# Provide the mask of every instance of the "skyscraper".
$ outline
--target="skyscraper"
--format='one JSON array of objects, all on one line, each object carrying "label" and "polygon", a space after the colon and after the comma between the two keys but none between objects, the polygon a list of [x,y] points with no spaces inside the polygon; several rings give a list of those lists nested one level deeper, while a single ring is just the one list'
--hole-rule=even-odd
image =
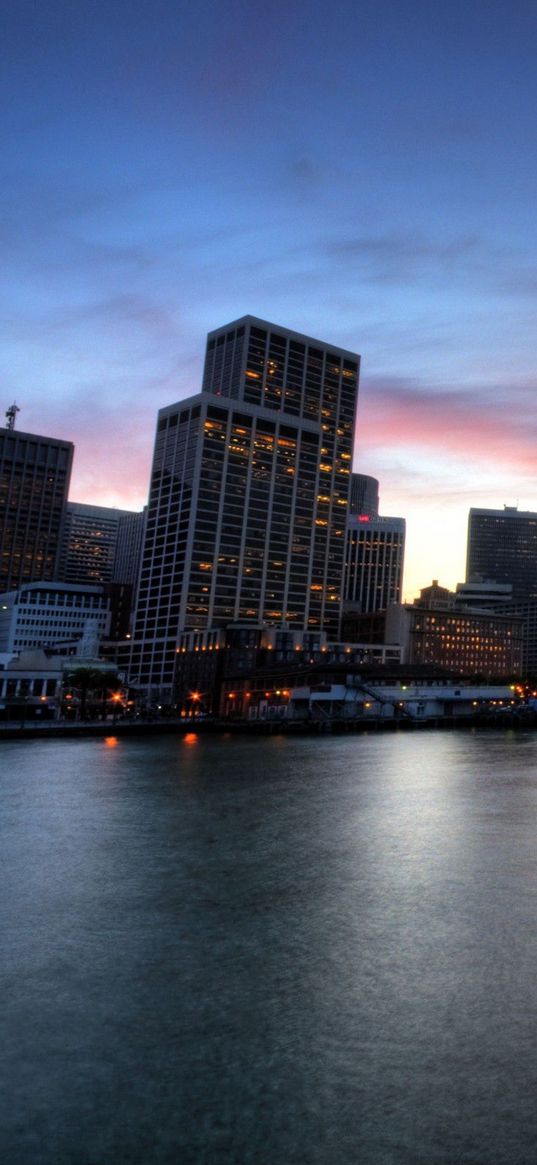
[{"label": "skyscraper", "polygon": [[209,334],[202,393],[159,411],[133,645],[132,667],[144,685],[171,686],[178,633],[184,629],[222,627],[234,622],[324,630],[335,637],[339,628],[346,523],[360,360],[356,354],[248,316]]},{"label": "skyscraper", "polygon": [[384,623],[375,618],[392,604],[401,602],[406,526],[404,518],[382,516],[378,514],[379,500],[378,481],[372,477],[353,473],[351,477],[350,510],[347,520],[343,597],[344,617],[342,626],[344,637],[359,641],[374,641]]},{"label": "skyscraper", "polygon": [[49,581],[57,577],[60,536],[71,471],[74,447],[70,442],[8,429],[0,429],[0,592],[17,589],[21,584],[32,581]]},{"label": "skyscraper", "polygon": [[356,613],[367,614],[384,610],[391,604],[401,602],[401,594],[406,526],[404,518],[362,515],[349,515],[347,525],[346,556],[344,586],[344,601],[347,611],[351,606]]},{"label": "skyscraper", "polygon": [[506,506],[501,510],[471,508],[469,513],[466,582],[478,579],[485,581],[492,580],[498,583],[512,583],[512,596],[514,603],[537,599],[537,513]]},{"label": "skyscraper", "polygon": [[59,577],[64,581],[80,584],[85,583],[108,583],[114,581],[134,583],[136,579],[143,527],[144,514],[114,508],[67,501],[60,553]]}]

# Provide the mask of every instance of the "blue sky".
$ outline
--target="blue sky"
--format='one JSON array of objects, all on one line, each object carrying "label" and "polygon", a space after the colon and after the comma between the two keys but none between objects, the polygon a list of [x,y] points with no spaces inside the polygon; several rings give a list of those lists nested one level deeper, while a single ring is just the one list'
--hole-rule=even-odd
[{"label": "blue sky", "polygon": [[448,586],[463,577],[468,506],[514,504],[537,510],[535,388],[537,122],[537,7],[528,3],[270,3],[54,3],[7,2],[2,6],[1,319],[0,373],[5,407],[18,400],[20,428],[75,440],[73,499],[139,507],[145,500],[157,409],[199,389],[206,331],[248,312],[362,353],[362,370],[355,468],[380,478],[382,511],[407,517],[407,595],[437,576]]}]

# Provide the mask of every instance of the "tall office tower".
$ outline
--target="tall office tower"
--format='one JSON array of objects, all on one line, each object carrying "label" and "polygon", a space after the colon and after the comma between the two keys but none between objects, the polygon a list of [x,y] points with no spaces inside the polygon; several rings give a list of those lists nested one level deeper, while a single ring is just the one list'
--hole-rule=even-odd
[{"label": "tall office tower", "polygon": [[141,512],[125,512],[119,511],[116,551],[112,578],[114,582],[136,585],[140,565],[146,517],[146,506]]},{"label": "tall office tower", "polygon": [[170,688],[178,633],[185,629],[220,628],[234,622],[323,630],[338,637],[347,512],[360,357],[349,352],[249,316],[209,333],[202,393],[159,412],[135,626],[131,672],[138,673],[141,684]]},{"label": "tall office tower", "polygon": [[70,442],[8,429],[0,429],[0,592],[13,590],[28,582],[53,580],[57,575],[61,530],[70,478],[74,447]]},{"label": "tall office tower", "polygon": [[68,501],[67,504],[61,545],[59,574],[62,581],[81,584],[86,583],[106,583],[112,580],[118,533],[119,515],[123,512],[112,508]]},{"label": "tall office tower", "polygon": [[352,473],[351,478],[349,512],[354,515],[367,515],[371,517],[377,516],[379,512],[379,483],[377,479],[364,474]]},{"label": "tall office tower", "polygon": [[[60,552],[59,575],[62,581],[76,583],[107,583],[113,581],[134,582],[133,562],[128,562],[125,554],[130,532],[138,530],[138,540],[140,544],[143,524],[143,514],[119,509],[68,501],[67,505]],[[117,564],[130,572],[132,577],[121,578],[116,569],[121,531],[121,559]]]},{"label": "tall office tower", "polygon": [[406,522],[403,518],[350,514],[347,520],[346,550],[344,584],[344,606],[347,611],[351,608],[355,613],[368,614],[384,610],[391,604],[401,602],[401,594],[404,557]]},{"label": "tall office tower", "polygon": [[524,511],[505,506],[502,510],[471,508],[469,513],[466,582],[473,581],[477,578],[512,584],[514,602],[526,601],[537,598],[537,513]]}]

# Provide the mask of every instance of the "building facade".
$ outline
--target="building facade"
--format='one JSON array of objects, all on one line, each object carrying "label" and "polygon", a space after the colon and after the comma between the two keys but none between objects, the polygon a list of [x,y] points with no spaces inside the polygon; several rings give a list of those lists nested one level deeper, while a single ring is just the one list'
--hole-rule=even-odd
[{"label": "building facade", "polygon": [[116,547],[112,579],[113,583],[130,584],[135,590],[139,574],[146,517],[146,508],[139,512],[115,511],[119,514]]},{"label": "building facade", "polygon": [[[67,501],[60,554],[59,575],[62,581],[80,584],[86,583],[95,584],[112,582],[135,583],[138,562],[135,555],[140,553],[143,527],[143,514],[106,507]],[[122,570],[130,577],[121,577]]]},{"label": "building facade", "polygon": [[352,473],[351,478],[349,513],[353,515],[366,515],[370,517],[378,516],[379,510],[379,484],[378,480],[368,475]]},{"label": "building facade", "polygon": [[58,577],[60,543],[74,449],[72,443],[9,429],[0,429],[0,592],[16,589],[23,584],[34,581],[51,580]]},{"label": "building facade", "polygon": [[335,640],[339,630],[346,524],[358,386],[359,356],[249,316],[209,334],[202,393],[159,411],[130,669],[144,687],[171,688],[180,631],[224,627],[233,622],[324,631]]},{"label": "building facade", "polygon": [[347,520],[345,565],[343,597],[345,611],[366,614],[384,610],[391,604],[401,602],[406,526],[404,518],[361,515],[350,515]]},{"label": "building facade", "polygon": [[0,652],[19,653],[33,648],[56,649],[64,645],[75,645],[85,637],[90,636],[96,647],[101,639],[108,634],[110,622],[109,603],[102,586],[80,585],[49,582],[27,584],[18,590],[0,595]]},{"label": "building facade", "polygon": [[477,610],[456,610],[453,605],[442,607],[438,605],[424,606],[418,600],[414,605],[406,604],[388,608],[386,619],[386,639],[391,643],[398,643],[402,649],[404,662],[416,665],[438,666],[470,676],[478,675],[487,678],[517,677],[522,674],[523,658],[523,628],[521,619]]},{"label": "building facade", "polygon": [[537,598],[537,513],[506,506],[501,510],[473,508],[469,511],[466,582],[479,579],[511,584],[513,601],[524,602]]}]

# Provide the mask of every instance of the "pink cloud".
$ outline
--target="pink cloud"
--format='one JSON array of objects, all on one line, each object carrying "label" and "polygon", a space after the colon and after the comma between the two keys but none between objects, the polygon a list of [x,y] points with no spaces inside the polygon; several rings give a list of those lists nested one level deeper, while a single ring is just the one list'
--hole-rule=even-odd
[{"label": "pink cloud", "polygon": [[518,472],[536,472],[537,417],[529,405],[529,399],[535,399],[536,386],[532,384],[476,386],[461,390],[446,388],[428,388],[410,381],[365,378],[361,389],[358,415],[357,454],[360,461],[382,448],[390,447],[399,452],[420,446],[429,453],[442,454],[489,463],[500,460],[504,469],[514,469]]}]

